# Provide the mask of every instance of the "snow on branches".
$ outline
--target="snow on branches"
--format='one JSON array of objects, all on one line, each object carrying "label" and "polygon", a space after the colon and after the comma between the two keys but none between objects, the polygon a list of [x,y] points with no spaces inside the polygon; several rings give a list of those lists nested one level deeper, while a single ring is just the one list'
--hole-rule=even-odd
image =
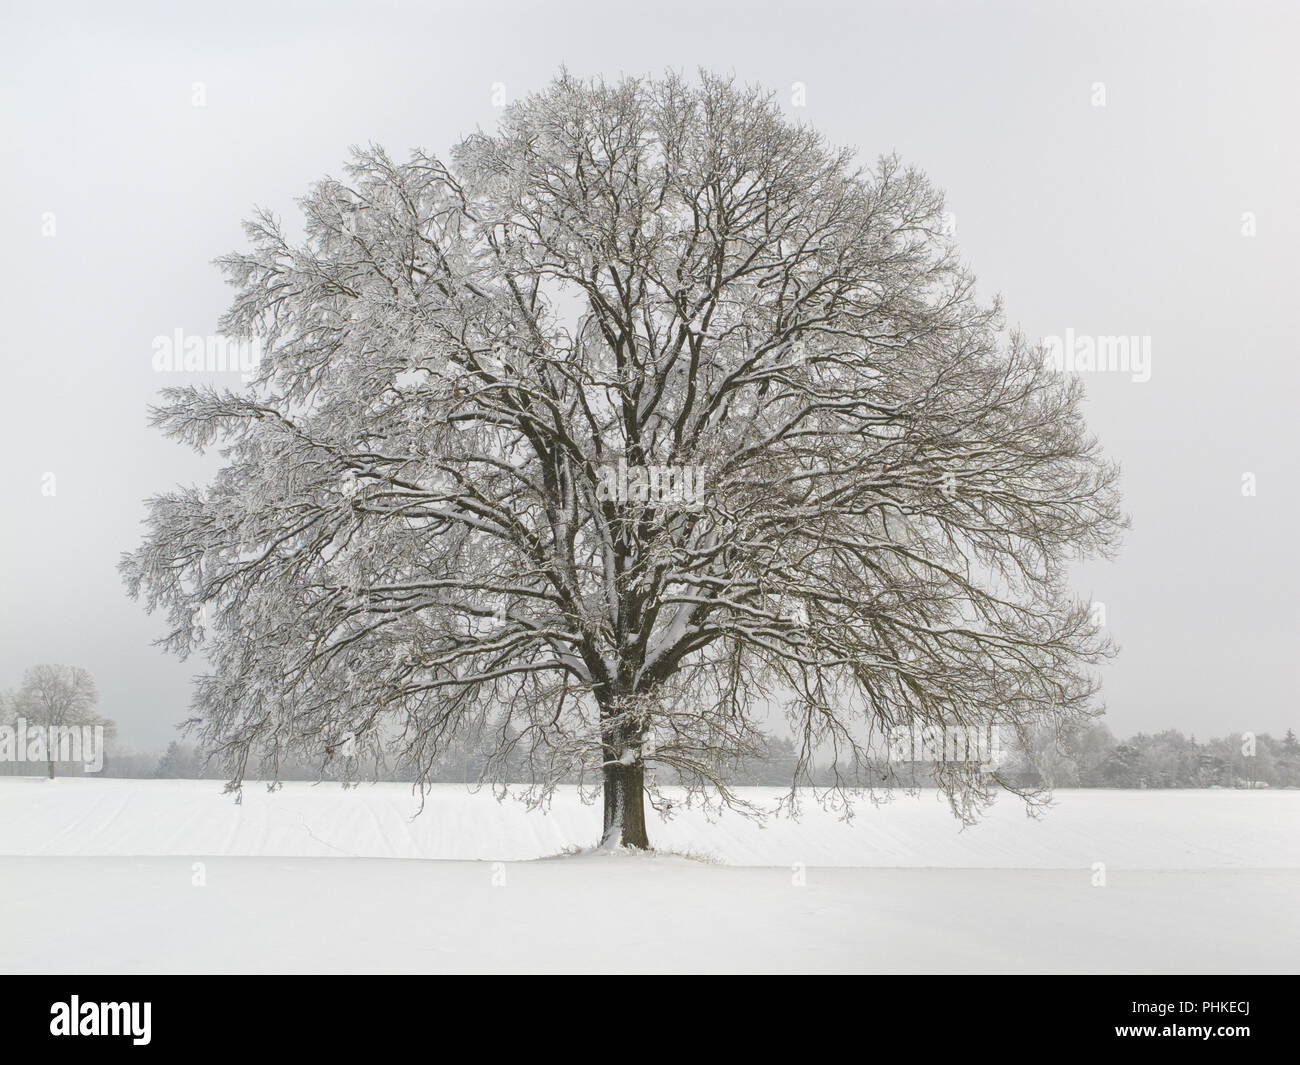
[{"label": "snow on branches", "polygon": [[[257,375],[243,393],[169,388],[154,420],[166,434],[198,448],[220,442],[227,464],[212,485],[152,499],[146,540],[121,566],[131,591],[172,618],[168,647],[186,655],[201,634],[213,668],[195,695],[202,737],[242,775],[250,752],[332,751],[342,736],[397,753],[422,774],[465,729],[492,735],[493,767],[522,762],[541,793],[562,778],[602,783],[608,836],[646,846],[641,799],[649,763],[689,786],[727,791],[726,765],[761,746],[764,710],[779,706],[801,752],[798,780],[818,757],[849,768],[870,763],[881,730],[943,724],[1020,728],[1087,715],[1095,687],[1089,667],[1111,649],[1064,583],[1070,559],[1110,550],[1122,525],[1115,475],[1081,420],[1079,386],[1044,366],[1041,351],[1002,328],[999,308],[980,304],[944,230],[943,199],[922,175],[887,157],[868,170],[785,118],[770,98],[715,77],[587,83],[566,77],[507,109],[498,130],[465,139],[445,162],[422,152],[399,164],[377,148],[357,152],[343,179],[320,181],[301,202],[307,235],[295,245],[267,212],[248,223],[249,249],[220,260],[237,294],[220,328],[262,345]],[[991,786],[988,775],[957,766],[941,777],[962,813]]]}]

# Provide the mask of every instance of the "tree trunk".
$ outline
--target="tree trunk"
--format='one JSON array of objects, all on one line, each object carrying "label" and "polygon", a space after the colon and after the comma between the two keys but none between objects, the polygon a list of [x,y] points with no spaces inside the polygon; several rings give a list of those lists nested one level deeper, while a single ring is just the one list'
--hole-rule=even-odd
[{"label": "tree trunk", "polygon": [[644,805],[644,766],[640,763],[629,765],[616,762],[605,766],[603,771],[604,825],[602,846],[622,846],[646,850],[650,849],[646,827]]},{"label": "tree trunk", "polygon": [[49,779],[51,780],[55,779],[55,766],[53,754],[54,753],[51,748],[47,753]]}]

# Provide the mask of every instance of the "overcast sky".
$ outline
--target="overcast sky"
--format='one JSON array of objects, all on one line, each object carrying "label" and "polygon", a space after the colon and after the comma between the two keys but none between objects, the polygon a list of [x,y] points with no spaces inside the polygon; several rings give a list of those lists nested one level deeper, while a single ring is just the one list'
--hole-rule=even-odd
[{"label": "overcast sky", "polygon": [[[292,4],[3,4],[0,28],[4,165],[0,167],[0,343],[4,372],[0,401],[0,688],[16,688],[27,665],[54,660],[88,667],[125,741],[140,748],[164,744],[187,711],[191,671],[150,645],[162,627],[124,594],[114,564],[140,537],[145,497],[207,476],[213,467],[147,429],[146,408],[166,379],[151,367],[155,336],[211,333],[229,295],[210,260],[242,245],[240,222],[256,203],[288,216],[310,182],[340,170],[350,144],[376,141],[398,156],[417,145],[443,155],[462,135],[494,122],[496,82],[510,99],[541,87],[563,64],[584,77],[707,67],[776,89],[794,114],[868,157],[895,150],[947,190],[959,244],[987,295],[1002,293],[1009,321],[1033,335],[1150,337],[1150,380],[1123,373],[1088,373],[1090,423],[1122,467],[1132,526],[1121,560],[1084,569],[1079,590],[1105,603],[1107,624],[1124,651],[1104,673],[1110,728],[1120,735],[1174,726],[1199,736],[1300,727],[1297,703],[1297,305],[1300,163],[1296,134],[1298,22],[1295,4],[876,3],[362,4],[315,0]],[[805,86],[806,106],[794,107],[793,85]],[[1245,473],[1255,475],[1256,495],[1243,495]]]}]

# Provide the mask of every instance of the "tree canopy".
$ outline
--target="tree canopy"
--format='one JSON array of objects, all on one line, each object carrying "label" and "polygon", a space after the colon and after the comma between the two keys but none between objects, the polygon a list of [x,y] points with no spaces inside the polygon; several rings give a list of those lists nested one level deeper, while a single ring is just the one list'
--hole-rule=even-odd
[{"label": "tree canopy", "polygon": [[[196,728],[242,780],[252,750],[274,759],[308,749],[343,757],[376,745],[424,766],[467,729],[495,735],[499,761],[524,755],[539,791],[573,772],[604,787],[606,841],[648,846],[642,800],[658,764],[732,802],[721,766],[755,750],[767,714],[782,716],[798,750],[793,784],[818,760],[861,764],[885,730],[915,724],[1014,728],[1083,720],[1095,709],[1095,663],[1112,649],[1068,584],[1071,561],[1111,550],[1122,526],[1115,471],[1083,423],[1080,383],[1046,365],[1041,348],[1005,328],[998,304],[981,302],[944,226],[943,197],[922,174],[887,156],[869,168],[785,116],[770,95],[712,76],[584,82],[567,75],[505,110],[497,130],[470,135],[444,160],[422,151],[399,163],[377,147],[355,152],[343,178],[320,181],[300,202],[306,232],[296,240],[265,210],[246,224],[250,248],[219,260],[236,293],[222,330],[260,343],[263,357],[247,389],[170,388],[152,417],[167,435],[200,449],[220,444],[227,463],[213,483],[152,498],[145,542],[121,564],[130,591],[171,618],[166,645],[183,656],[203,646],[213,667],[196,685]],[[961,813],[999,784],[971,762],[952,762],[938,775]]]}]

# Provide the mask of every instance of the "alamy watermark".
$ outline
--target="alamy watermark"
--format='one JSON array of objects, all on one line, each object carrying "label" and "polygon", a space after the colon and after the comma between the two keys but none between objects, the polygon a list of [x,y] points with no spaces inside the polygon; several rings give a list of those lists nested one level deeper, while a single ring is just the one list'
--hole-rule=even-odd
[{"label": "alamy watermark", "polygon": [[249,382],[256,372],[262,356],[261,341],[257,338],[241,340],[219,334],[205,335],[187,334],[178,327],[171,335],[159,335],[154,338],[152,364],[154,371],[161,373],[239,373],[245,383]]},{"label": "alamy watermark", "polygon": [[1115,335],[1100,336],[1076,334],[1073,329],[1067,328],[1064,337],[1054,335],[1043,337],[1047,364],[1061,372],[1088,373],[1108,372],[1129,373],[1134,382],[1143,383],[1151,379],[1151,336]]},{"label": "alamy watermark", "polygon": [[20,716],[14,725],[0,725],[0,762],[63,763],[81,762],[85,773],[99,773],[104,763],[104,728],[100,725],[46,726],[30,725]]},{"label": "alamy watermark", "polygon": [[1003,759],[1004,751],[996,730],[987,726],[902,725],[890,728],[886,738],[890,759],[907,762],[976,763],[983,765],[996,765]]},{"label": "alamy watermark", "polygon": [[83,1002],[74,994],[69,1001],[58,1001],[51,1005],[49,1031],[52,1036],[94,1036],[129,1037],[134,1045],[148,1045],[151,1040],[151,1002]]},{"label": "alamy watermark", "polygon": [[628,466],[625,458],[621,458],[616,466],[603,464],[597,471],[596,498],[601,501],[640,502],[689,508],[697,508],[703,505],[705,489],[705,467],[696,465],[662,465]]}]

